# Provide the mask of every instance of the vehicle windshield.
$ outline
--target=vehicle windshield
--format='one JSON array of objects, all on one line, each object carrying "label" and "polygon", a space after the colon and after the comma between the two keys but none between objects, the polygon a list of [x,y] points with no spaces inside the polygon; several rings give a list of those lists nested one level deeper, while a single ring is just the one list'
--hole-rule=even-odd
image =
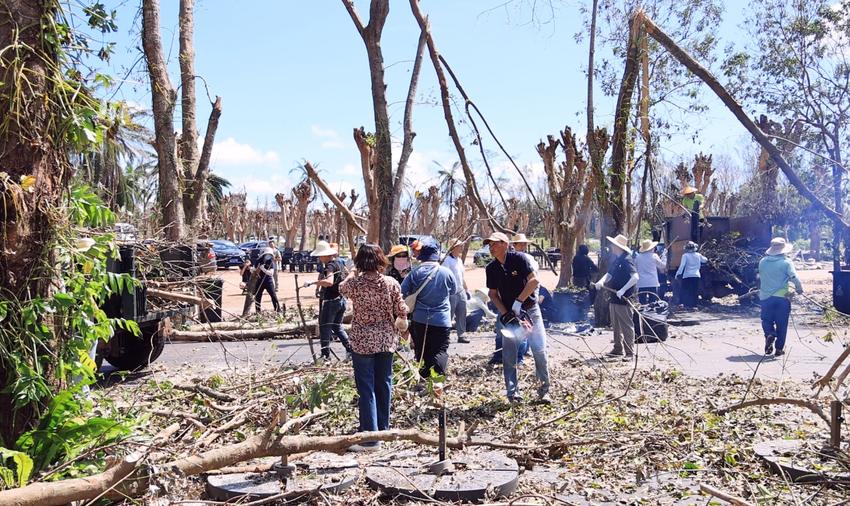
[{"label": "vehicle windshield", "polygon": [[209,241],[211,242],[216,246],[232,248],[238,248],[238,246],[234,243],[230,241],[224,240],[212,240],[214,241]]}]

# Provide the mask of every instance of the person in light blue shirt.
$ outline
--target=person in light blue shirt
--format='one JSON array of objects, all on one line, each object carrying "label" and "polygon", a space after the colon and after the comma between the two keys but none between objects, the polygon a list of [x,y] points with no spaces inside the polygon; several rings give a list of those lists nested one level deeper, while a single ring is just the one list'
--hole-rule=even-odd
[{"label": "person in light blue shirt", "polygon": [[786,256],[792,249],[792,245],[786,243],[785,238],[774,238],[764,256],[759,263],[759,297],[761,305],[761,323],[765,338],[765,355],[773,355],[775,346],[775,356],[783,355],[791,306],[788,297],[788,283],[793,281],[797,293],[803,293],[803,288],[797,276],[793,265]]},{"label": "person in light blue shirt", "polygon": [[697,252],[697,244],[691,241],[685,246],[685,251],[681,259],[679,268],[676,273],[676,277],[682,280],[682,285],[680,301],[687,308],[694,309],[697,304],[698,291],[700,278],[700,269],[702,264],[707,262],[707,258]]},{"label": "person in light blue shirt", "polygon": [[433,239],[427,238],[422,241],[416,241],[412,246],[413,253],[421,263],[418,267],[405,277],[401,285],[402,296],[406,298],[410,295],[418,292],[413,310],[410,333],[414,346],[415,359],[422,364],[420,375],[424,378],[429,377],[432,369],[438,374],[445,375],[447,370],[449,338],[451,327],[451,313],[450,296],[458,291],[458,285],[451,270],[439,264],[439,247]]}]

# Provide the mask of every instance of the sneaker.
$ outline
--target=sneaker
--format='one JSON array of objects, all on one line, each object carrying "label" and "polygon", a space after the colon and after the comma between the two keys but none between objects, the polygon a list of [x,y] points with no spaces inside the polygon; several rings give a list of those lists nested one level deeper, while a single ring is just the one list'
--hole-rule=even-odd
[{"label": "sneaker", "polygon": [[784,350],[780,349],[776,349],[774,356],[777,357],[781,356],[785,354]]},{"label": "sneaker", "polygon": [[471,342],[465,337],[461,336],[460,336],[459,336],[457,340],[457,342],[463,344],[467,344]]},{"label": "sneaker", "polygon": [[514,396],[510,396],[508,397],[508,401],[512,404],[518,404],[523,402],[523,399],[521,395],[516,395]]},{"label": "sneaker", "polygon": [[351,452],[358,453],[373,451],[380,448],[380,441],[372,443],[354,444],[348,447],[347,451]]},{"label": "sneaker", "polygon": [[622,361],[625,362],[632,362],[634,359],[634,355],[632,354],[627,354],[622,357]]},{"label": "sneaker", "polygon": [[549,393],[546,393],[540,396],[539,396],[538,400],[540,404],[549,405],[552,403],[551,397]]},{"label": "sneaker", "polygon": [[620,359],[625,355],[622,353],[616,353],[612,351],[607,353],[602,357],[609,359]]},{"label": "sneaker", "polygon": [[766,338],[766,342],[764,351],[765,355],[770,355],[774,353],[774,343],[776,338],[773,336],[767,336]]}]

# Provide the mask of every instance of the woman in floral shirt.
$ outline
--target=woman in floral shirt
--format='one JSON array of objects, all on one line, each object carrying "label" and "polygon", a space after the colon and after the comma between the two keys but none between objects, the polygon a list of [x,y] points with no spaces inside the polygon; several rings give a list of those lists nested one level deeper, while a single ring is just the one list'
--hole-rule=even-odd
[{"label": "woman in floral shirt", "polygon": [[[375,244],[363,244],[354,259],[355,268],[339,286],[340,293],[352,302],[354,315],[349,335],[356,386],[359,397],[359,431],[387,430],[389,426],[392,387],[393,355],[400,335],[394,324],[397,316],[406,317],[408,309],[403,300],[398,282],[382,274],[388,263],[381,248]],[[379,446],[377,441],[350,448],[356,450]]]}]

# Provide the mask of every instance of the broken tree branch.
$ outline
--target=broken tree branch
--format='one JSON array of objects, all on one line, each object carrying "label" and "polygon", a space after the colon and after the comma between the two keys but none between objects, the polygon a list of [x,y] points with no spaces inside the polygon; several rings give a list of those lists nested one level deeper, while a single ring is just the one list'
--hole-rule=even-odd
[{"label": "broken tree branch", "polygon": [[202,309],[216,306],[212,300],[205,297],[199,297],[184,293],[166,291],[153,288],[147,288],[147,295],[167,300],[178,302],[184,302],[197,305]]},{"label": "broken tree branch", "polygon": [[818,416],[830,427],[830,419],[826,416],[821,407],[811,401],[791,398],[760,398],[740,403],[724,408],[715,411],[716,414],[722,416],[733,411],[755,406],[778,405],[794,405],[806,408]]},{"label": "broken tree branch", "polygon": [[304,165],[305,170],[308,176],[325,194],[331,201],[341,212],[349,225],[359,230],[364,234],[368,233],[363,227],[357,223],[356,217],[335,195],[317,173],[315,169],[308,160]]}]

